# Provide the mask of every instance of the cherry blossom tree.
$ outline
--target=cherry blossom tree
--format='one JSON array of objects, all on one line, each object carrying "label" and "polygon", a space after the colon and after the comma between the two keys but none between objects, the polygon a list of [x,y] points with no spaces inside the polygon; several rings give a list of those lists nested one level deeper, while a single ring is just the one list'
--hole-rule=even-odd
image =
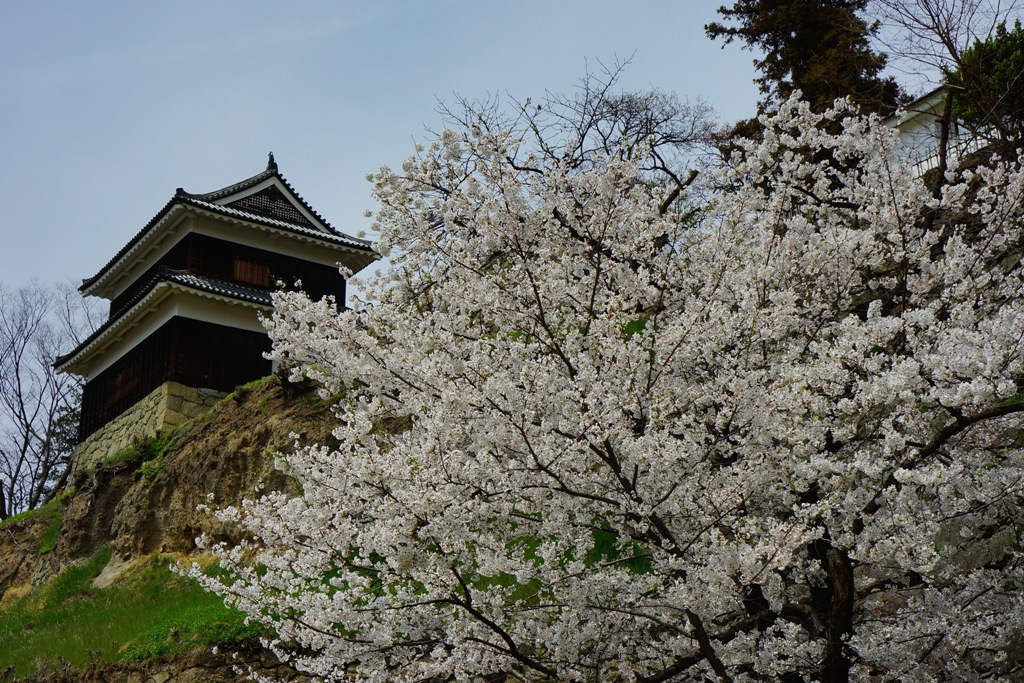
[{"label": "cherry blossom tree", "polygon": [[246,530],[247,542],[214,549],[230,579],[196,576],[277,633],[271,644],[283,659],[326,680],[806,681],[998,679],[1020,662],[1011,645],[1024,628],[1024,451],[1024,305],[1021,266],[1024,172],[1016,159],[952,175],[938,199],[898,160],[895,133],[841,103],[820,115],[793,98],[764,120],[763,140],[742,143],[726,165],[700,167],[685,153],[698,139],[666,135],[686,109],[659,95],[664,112],[632,127],[598,105],[601,96],[524,107],[508,118],[484,107],[396,168],[374,173],[380,248],[394,266],[369,283],[373,304],[357,302],[350,311],[283,292],[269,326],[277,360],[336,400],[336,444],[298,447],[279,463],[298,485],[216,513]]}]

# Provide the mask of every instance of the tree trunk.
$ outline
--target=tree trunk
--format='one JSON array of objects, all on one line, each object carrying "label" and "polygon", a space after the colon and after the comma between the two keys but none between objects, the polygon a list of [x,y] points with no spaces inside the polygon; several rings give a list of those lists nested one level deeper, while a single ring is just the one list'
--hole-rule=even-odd
[{"label": "tree trunk", "polygon": [[822,683],[845,683],[849,681],[850,664],[843,640],[853,633],[854,578],[851,562],[846,552],[836,549],[830,545],[821,559],[827,574],[830,603],[825,634],[826,642],[822,670]]}]

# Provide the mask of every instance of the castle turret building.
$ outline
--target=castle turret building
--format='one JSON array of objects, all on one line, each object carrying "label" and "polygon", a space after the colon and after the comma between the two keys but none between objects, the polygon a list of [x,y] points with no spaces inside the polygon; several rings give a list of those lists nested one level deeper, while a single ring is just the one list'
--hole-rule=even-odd
[{"label": "castle turret building", "polygon": [[343,306],[346,284],[338,265],[356,273],[377,258],[368,242],[340,233],[312,208],[281,175],[271,153],[265,171],[217,191],[194,195],[179,188],[169,202],[103,267],[79,287],[82,294],[111,300],[109,318],[74,350],[56,361],[56,369],[85,377],[78,447],[92,461],[196,413],[212,400],[242,383],[270,374],[272,364],[262,356],[271,344],[258,316],[271,313],[273,292],[281,283],[288,288],[297,282],[312,299],[330,295]]}]

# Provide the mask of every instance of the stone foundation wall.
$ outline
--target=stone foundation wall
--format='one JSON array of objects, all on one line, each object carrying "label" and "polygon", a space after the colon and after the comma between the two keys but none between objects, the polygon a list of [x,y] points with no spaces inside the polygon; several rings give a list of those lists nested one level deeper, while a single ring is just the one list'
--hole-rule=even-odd
[{"label": "stone foundation wall", "polygon": [[160,386],[123,413],[92,434],[76,447],[72,465],[73,471],[93,467],[107,457],[131,445],[134,441],[148,438],[205,412],[227,394],[209,389],[197,389],[174,382],[166,382]]}]

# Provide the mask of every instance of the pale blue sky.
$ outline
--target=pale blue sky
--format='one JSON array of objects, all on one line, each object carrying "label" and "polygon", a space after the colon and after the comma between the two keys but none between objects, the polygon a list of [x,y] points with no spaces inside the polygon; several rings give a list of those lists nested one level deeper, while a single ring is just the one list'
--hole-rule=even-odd
[{"label": "pale blue sky", "polygon": [[435,104],[458,93],[472,99],[506,91],[519,98],[572,89],[589,64],[634,55],[621,84],[630,89],[657,87],[692,99],[705,98],[724,122],[752,115],[757,97],[751,54],[732,44],[724,50],[704,37],[703,25],[712,19],[720,0],[491,2],[460,0],[357,2],[343,0],[133,2],[4,2],[0,7],[0,205],[0,282],[9,285],[90,277],[170,199],[178,185],[193,193],[211,191],[261,171],[272,149],[283,174],[304,197],[339,229],[352,233],[369,227],[362,211],[375,208],[365,175],[385,163],[397,165],[440,121]]}]

